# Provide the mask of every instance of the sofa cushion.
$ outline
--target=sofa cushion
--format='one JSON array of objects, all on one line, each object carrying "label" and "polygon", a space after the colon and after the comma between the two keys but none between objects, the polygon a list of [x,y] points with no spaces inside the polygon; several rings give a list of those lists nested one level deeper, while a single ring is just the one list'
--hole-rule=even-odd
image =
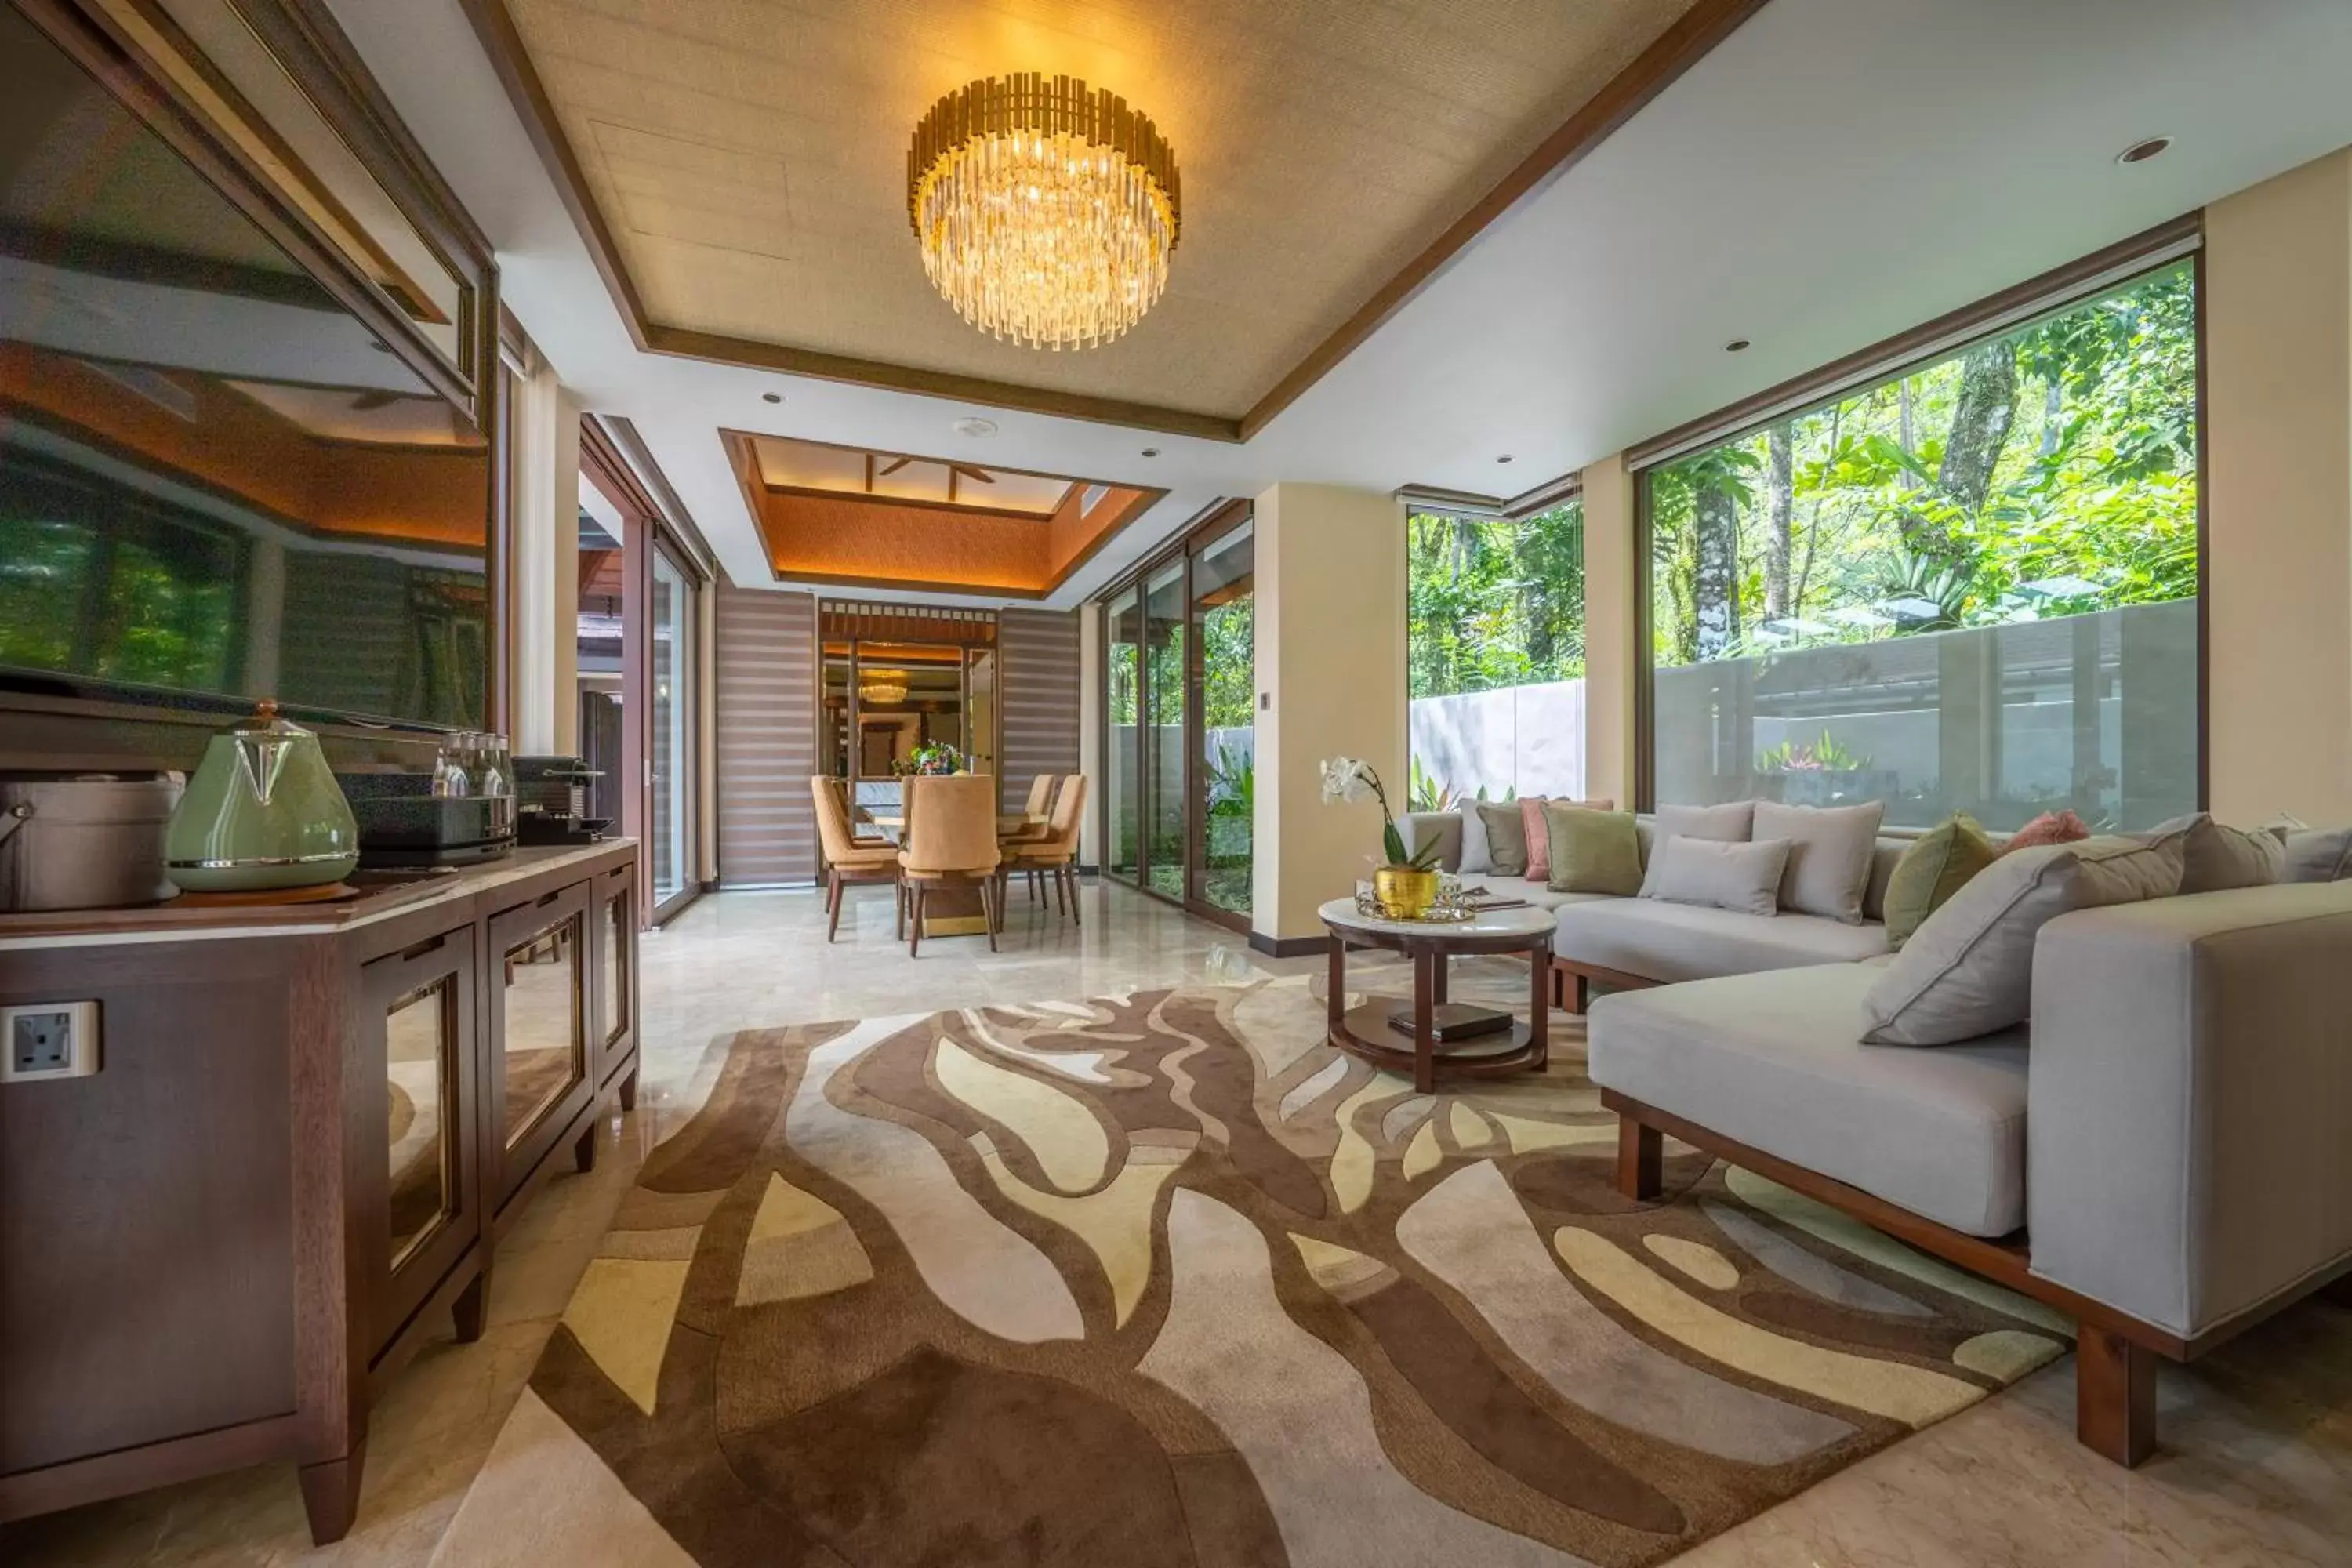
[{"label": "sofa cushion", "polygon": [[1876,801],[1848,806],[1809,807],[1757,801],[1749,837],[1757,840],[1786,839],[1790,847],[1778,904],[1781,909],[1860,923],[1878,832],[1885,807]]},{"label": "sofa cushion", "polygon": [[2148,839],[2106,837],[2009,851],[1973,879],[1924,922],[1879,975],[1867,998],[1867,1040],[1885,1045],[1929,1046],[1955,1043],[2025,1022],[2029,1014],[2034,943],[2042,927],[2054,917],[2073,910],[2172,896],[2179,889],[2187,835],[2178,833]]},{"label": "sofa cushion", "polygon": [[1477,802],[1475,808],[1487,834],[1489,870],[1500,876],[1524,877],[1528,869],[1528,849],[1521,809],[1516,801],[1498,804]]},{"label": "sofa cushion", "polygon": [[1997,858],[1999,853],[1979,824],[1966,814],[1955,814],[1915,841],[1900,855],[1881,903],[1891,948],[1899,949],[1928,917]]},{"label": "sofa cushion", "polygon": [[1602,996],[1591,1004],[1588,1029],[1590,1077],[1602,1087],[1973,1236],[2006,1236],[2024,1220],[2028,1051],[2021,1029],[1937,1052],[1894,1049],[1861,1044],[1864,996],[1876,967],[1840,965],[1742,976]]},{"label": "sofa cushion", "polygon": [[[1549,843],[1547,885],[1554,891],[1631,896],[1642,887],[1643,870],[1637,826],[1633,814],[1587,808],[1576,802],[1549,801],[1541,811]],[[1537,871],[1531,863],[1528,875],[1533,879]]]},{"label": "sofa cushion", "polygon": [[1488,837],[1484,818],[1475,801],[1464,801],[1458,808],[1458,815],[1461,819],[1459,861],[1455,869],[1464,876],[1485,875],[1493,869]]},{"label": "sofa cushion", "polygon": [[1797,915],[1762,917],[1715,909],[1643,899],[1594,900],[1560,909],[1553,952],[1562,959],[1668,983],[1775,969],[1845,963],[1874,957],[1885,952],[1885,927],[1874,924],[1853,926],[1818,917]]},{"label": "sofa cushion", "polygon": [[2280,880],[2292,883],[2325,883],[2352,879],[2352,828],[2321,829],[2285,828],[2273,831],[2284,845],[2284,862]]},{"label": "sofa cushion", "polygon": [[2186,835],[2183,878],[2179,890],[2184,895],[2268,886],[2281,879],[2285,849],[2277,837],[2264,830],[2233,828],[2219,823],[2206,811],[2173,818],[2152,830],[2147,837],[2162,837],[2177,832]]},{"label": "sofa cushion", "polygon": [[1779,895],[1791,846],[1785,838],[1737,844],[1679,837],[1667,838],[1654,851],[1648,875],[1639,882],[1641,898],[1721,909],[1767,918],[1778,913]]}]

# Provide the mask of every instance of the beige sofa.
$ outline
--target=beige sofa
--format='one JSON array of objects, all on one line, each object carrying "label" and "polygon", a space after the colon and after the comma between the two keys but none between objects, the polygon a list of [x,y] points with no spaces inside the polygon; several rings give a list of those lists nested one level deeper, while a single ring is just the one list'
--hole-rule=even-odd
[{"label": "beige sofa", "polygon": [[1669,1134],[1845,1210],[1917,1246],[2052,1305],[2078,1323],[2078,1436],[2109,1458],[2136,1465],[2153,1449],[2155,1358],[2189,1359],[2280,1308],[2352,1272],[2352,880],[2181,896],[2065,914],[2043,926],[2033,946],[2031,1024],[1957,1046],[1864,1045],[1862,1001],[1881,963],[1850,963],[1733,976],[1598,997],[1588,1023],[1590,1073],[1621,1119],[1619,1181],[1631,1196],[1658,1196],[1661,1138]]},{"label": "beige sofa", "polygon": [[[1764,971],[1868,960],[1889,951],[1883,915],[1885,890],[1906,840],[1880,838],[1864,902],[1864,921],[1857,926],[1821,916],[1787,912],[1767,917],[1708,907],[1600,894],[1558,892],[1528,879],[1477,872],[1465,880],[1553,912],[1557,927],[1552,954],[1562,1006],[1581,1014],[1592,982],[1621,987],[1662,984]],[[1400,825],[1410,849],[1435,842],[1444,869],[1459,871],[1462,822],[1457,813],[1410,814]],[[1645,818],[1640,824],[1645,860],[1654,832]]]}]

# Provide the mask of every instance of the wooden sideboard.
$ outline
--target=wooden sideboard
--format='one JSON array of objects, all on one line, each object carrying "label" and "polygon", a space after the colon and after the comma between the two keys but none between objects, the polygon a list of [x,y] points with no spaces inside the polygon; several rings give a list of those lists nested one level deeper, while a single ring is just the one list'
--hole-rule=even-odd
[{"label": "wooden sideboard", "polygon": [[141,910],[74,916],[0,916],[0,1004],[97,1001],[101,1065],[89,1077],[0,1084],[0,1521],[276,1458],[297,1463],[313,1536],[323,1544],[348,1531],[356,1509],[371,1403],[424,1341],[479,1336],[495,1244],[546,1176],[567,1163],[588,1170],[606,1102],[633,1106],[637,1075],[636,850],[625,839],[581,848],[526,849],[484,868],[381,882],[343,903],[226,910]]}]

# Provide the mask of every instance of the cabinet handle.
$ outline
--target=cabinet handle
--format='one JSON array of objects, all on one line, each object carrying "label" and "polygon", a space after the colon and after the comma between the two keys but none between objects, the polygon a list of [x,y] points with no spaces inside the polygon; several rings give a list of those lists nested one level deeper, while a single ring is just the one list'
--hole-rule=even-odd
[{"label": "cabinet handle", "polygon": [[449,933],[445,932],[422,941],[403,951],[399,956],[403,961],[413,960],[436,951],[442,947]]},{"label": "cabinet handle", "polygon": [[544,907],[555,901],[561,895],[563,889],[559,889],[541,895],[535,902],[534,907]]}]

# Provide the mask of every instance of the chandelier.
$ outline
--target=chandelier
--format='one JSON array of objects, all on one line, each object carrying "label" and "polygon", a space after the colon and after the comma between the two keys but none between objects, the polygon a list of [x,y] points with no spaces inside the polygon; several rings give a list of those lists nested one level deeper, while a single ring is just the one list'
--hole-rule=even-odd
[{"label": "chandelier", "polygon": [[937,290],[967,321],[1000,339],[1055,350],[1102,345],[1124,334],[1160,297],[1179,231],[1179,183],[1174,156],[1149,118],[1110,93],[1070,78],[1025,73],[976,81],[940,100],[917,125],[908,156],[908,210],[926,272]]},{"label": "chandelier", "polygon": [[903,672],[889,671],[877,671],[862,680],[857,690],[862,704],[873,706],[893,706],[905,701],[910,688]]}]

